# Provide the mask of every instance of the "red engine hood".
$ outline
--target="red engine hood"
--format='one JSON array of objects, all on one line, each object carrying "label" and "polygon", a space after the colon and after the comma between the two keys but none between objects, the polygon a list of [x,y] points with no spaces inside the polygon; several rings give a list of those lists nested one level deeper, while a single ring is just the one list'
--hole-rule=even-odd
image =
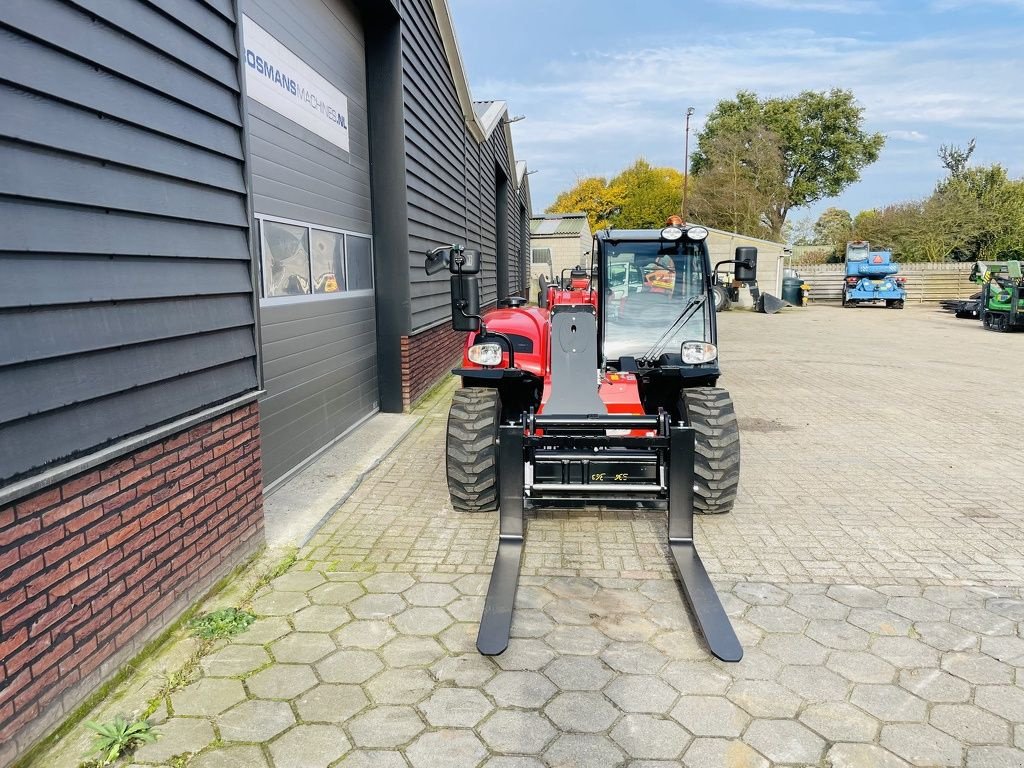
[{"label": "red engine hood", "polygon": [[[496,309],[484,314],[484,322],[489,330],[519,338],[514,340],[516,366],[542,377],[545,375],[549,337],[549,314],[547,310],[536,307],[523,307],[514,309]],[[467,334],[463,360],[463,368],[482,368],[477,364],[470,362],[467,355],[469,347],[476,341],[476,334]],[[523,339],[529,340],[532,352],[524,352],[517,349],[523,345]],[[507,353],[503,358],[503,365],[507,365],[508,359]]]}]

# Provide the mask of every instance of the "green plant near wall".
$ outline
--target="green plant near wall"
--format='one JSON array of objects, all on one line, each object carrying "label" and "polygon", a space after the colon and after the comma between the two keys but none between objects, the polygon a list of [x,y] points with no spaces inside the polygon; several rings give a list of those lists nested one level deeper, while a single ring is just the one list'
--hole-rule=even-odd
[{"label": "green plant near wall", "polygon": [[86,756],[99,755],[94,764],[101,766],[110,765],[123,755],[131,752],[143,743],[156,741],[157,736],[148,720],[130,720],[118,715],[113,721],[105,723],[87,721],[84,725],[96,733],[94,747]]},{"label": "green plant near wall", "polygon": [[192,619],[189,623],[189,628],[194,636],[204,639],[213,639],[230,637],[246,630],[255,620],[256,616],[252,613],[232,607],[228,607],[214,611]]}]

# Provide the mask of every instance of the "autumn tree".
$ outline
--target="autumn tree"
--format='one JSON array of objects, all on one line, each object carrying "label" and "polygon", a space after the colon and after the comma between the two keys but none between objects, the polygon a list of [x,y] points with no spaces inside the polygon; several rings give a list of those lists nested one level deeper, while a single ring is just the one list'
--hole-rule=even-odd
[{"label": "autumn tree", "polygon": [[579,178],[574,186],[558,195],[553,204],[546,209],[546,213],[568,213],[585,212],[592,232],[609,226],[611,218],[624,204],[624,197],[620,188],[610,186],[605,178],[598,177]]},{"label": "autumn tree", "polygon": [[763,212],[771,238],[780,239],[789,211],[838,194],[849,185],[859,180],[861,170],[877,159],[884,142],[883,134],[866,132],[863,128],[863,108],[857,104],[851,91],[835,89],[827,92],[805,91],[797,96],[786,98],[773,97],[761,99],[751,91],[739,91],[735,99],[719,101],[698,136],[698,146],[692,157],[692,170],[698,178],[709,173],[716,163],[715,147],[725,135],[745,135],[754,130],[767,130],[778,138],[780,151],[778,173],[784,181],[784,194],[772,199]]}]

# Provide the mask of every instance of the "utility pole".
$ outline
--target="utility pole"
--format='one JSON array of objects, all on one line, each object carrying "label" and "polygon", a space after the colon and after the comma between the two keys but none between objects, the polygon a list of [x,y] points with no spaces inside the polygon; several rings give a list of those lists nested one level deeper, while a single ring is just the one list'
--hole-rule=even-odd
[{"label": "utility pole", "polygon": [[695,110],[692,106],[687,109],[685,117],[685,137],[684,144],[685,148],[684,167],[684,187],[681,213],[684,225],[686,223],[688,211],[687,205],[689,154],[688,146],[690,117],[694,114]]}]

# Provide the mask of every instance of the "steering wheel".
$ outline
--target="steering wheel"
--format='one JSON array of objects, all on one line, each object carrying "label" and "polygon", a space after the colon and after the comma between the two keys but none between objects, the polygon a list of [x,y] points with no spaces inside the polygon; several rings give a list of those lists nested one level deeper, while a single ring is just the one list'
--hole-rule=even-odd
[{"label": "steering wheel", "polygon": [[521,307],[527,303],[527,299],[520,296],[508,296],[498,302],[498,305],[502,307],[515,308]]}]

